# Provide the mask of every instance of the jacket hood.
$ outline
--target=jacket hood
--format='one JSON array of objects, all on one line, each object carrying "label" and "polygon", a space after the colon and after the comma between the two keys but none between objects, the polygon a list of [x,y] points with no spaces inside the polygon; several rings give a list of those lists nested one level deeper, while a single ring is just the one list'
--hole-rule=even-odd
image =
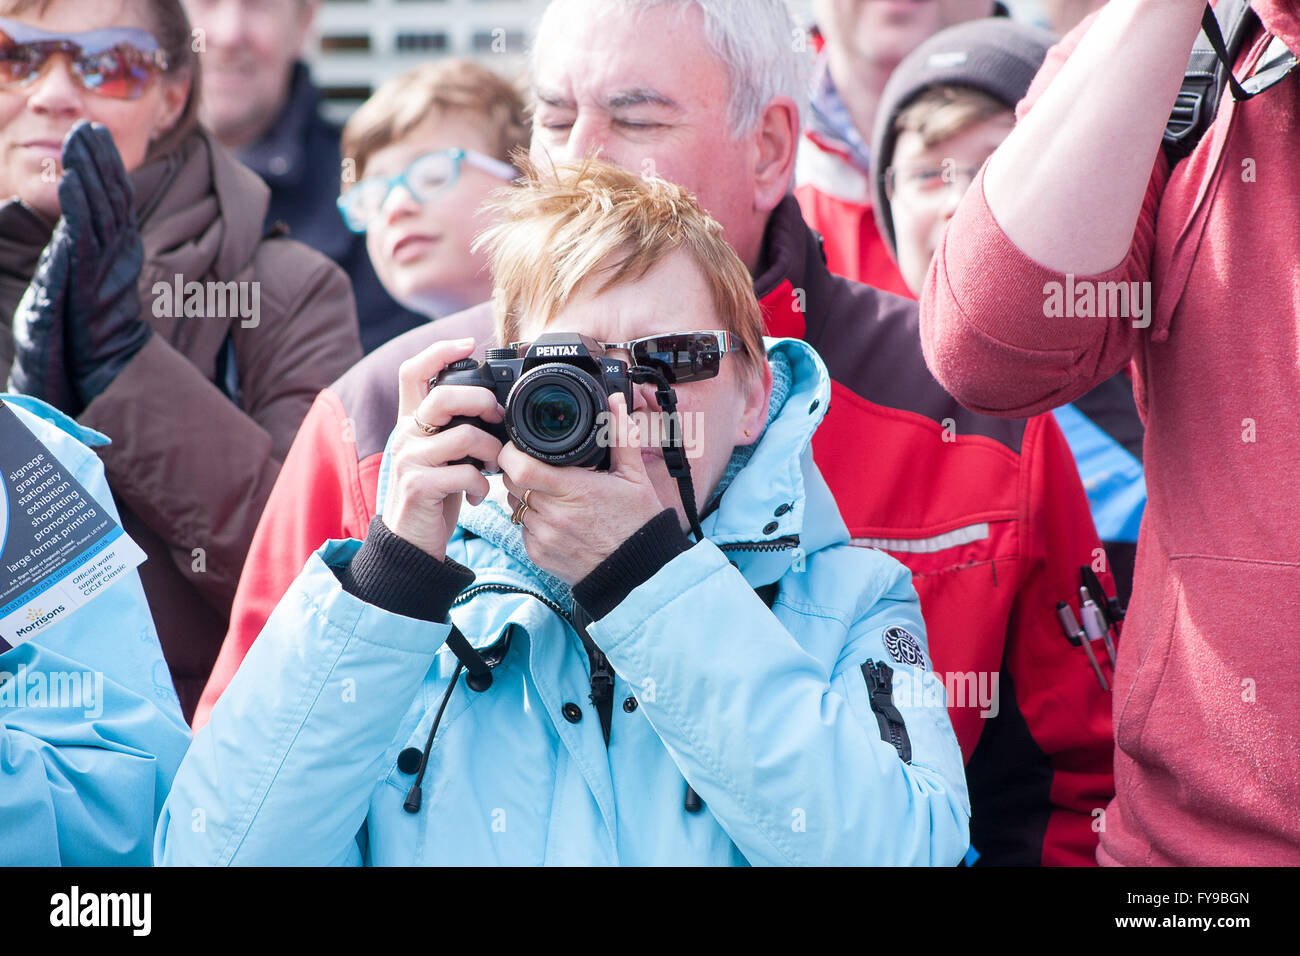
[{"label": "jacket hood", "polygon": [[[775,582],[812,552],[849,539],[833,496],[812,460],[811,438],[827,412],[830,395],[830,377],[820,357],[810,345],[797,339],[766,339],[769,360],[789,363],[790,387],[781,408],[770,418],[749,459],[726,487],[716,508],[700,522],[706,537],[727,554],[754,588]],[[563,604],[570,598],[567,586],[528,562],[521,536],[500,504],[490,499],[477,506],[463,505],[454,539],[481,538],[502,554],[511,569],[542,584],[554,599]],[[387,454],[381,472],[377,501],[384,502],[388,467]]]},{"label": "jacket hood", "polygon": [[[830,397],[830,375],[814,348],[799,339],[767,339],[769,361],[779,356],[789,362],[791,377],[790,389],[780,410],[771,418],[748,461],[724,492],[717,508],[701,524],[707,538],[730,555],[754,585],[777,581],[797,555],[795,548],[773,550],[778,545],[797,538],[797,549],[805,555],[849,538],[837,505],[812,459],[812,437],[827,413]],[[753,580],[750,571],[764,579]]]}]

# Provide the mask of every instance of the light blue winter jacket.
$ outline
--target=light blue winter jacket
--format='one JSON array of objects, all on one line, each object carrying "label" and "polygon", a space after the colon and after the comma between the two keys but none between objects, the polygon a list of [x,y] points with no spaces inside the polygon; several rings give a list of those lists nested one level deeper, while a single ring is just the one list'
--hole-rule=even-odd
[{"label": "light blue winter jacket", "polygon": [[[29,641],[0,654],[0,865],[150,865],[154,825],[190,737],[166,666],[138,574],[134,570],[106,588],[96,599],[48,626]],[[107,444],[109,440],[36,399],[4,393],[3,400],[115,520],[119,520],[100,459],[86,446]]]},{"label": "light blue winter jacket", "polygon": [[[436,733],[417,814],[402,809],[413,778],[397,766],[401,751],[422,748],[457,660],[442,646],[450,627],[401,617],[364,604],[341,588],[329,566],[344,566],[361,545],[355,541],[330,542],[315,554],[271,618],[191,748],[158,823],[156,861],[171,864],[956,864],[967,850],[969,808],[961,757],[934,674],[911,663],[924,648],[924,627],[908,570],[880,552],[852,547],[830,492],[812,463],[810,440],[830,400],[830,378],[815,352],[800,341],[770,343],[791,361],[793,385],[783,406],[703,527],[708,540],[679,555],[588,630],[617,672],[609,748],[590,700],[589,660],[574,626],[552,607],[555,582],[501,548],[514,530],[494,502],[465,510],[448,554],[478,574],[450,614],[471,644],[508,646],[489,689],[479,694],[459,681]],[[911,749],[911,763],[888,741],[869,699],[863,663],[870,660],[893,668],[895,697]],[[779,580],[779,596],[770,612],[753,588]],[[702,813],[683,810],[687,780],[706,804]],[[565,719],[566,705],[578,705],[580,720]]]}]

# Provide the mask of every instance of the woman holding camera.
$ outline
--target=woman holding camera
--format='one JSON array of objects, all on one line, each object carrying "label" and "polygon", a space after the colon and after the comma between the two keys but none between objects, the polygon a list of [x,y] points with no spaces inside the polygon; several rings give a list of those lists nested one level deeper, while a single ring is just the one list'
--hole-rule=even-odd
[{"label": "woman holding camera", "polygon": [[[402,365],[401,416],[388,447],[379,500],[385,503],[364,541],[331,542],[318,552],[276,610],[189,752],[160,821],[156,861],[185,864],[565,864],[956,863],[967,849],[969,812],[960,752],[947,717],[942,686],[927,668],[920,608],[905,568],[877,551],[854,548],[809,450],[829,397],[829,375],[813,350],[797,340],[761,341],[762,321],[746,269],[693,199],[676,186],[594,162],[560,167],[555,181],[532,180],[499,202],[503,221],[489,231],[499,341],[519,343],[524,374],[502,408],[490,387],[427,383],[472,352],[473,340],[440,342]],[[576,409],[580,435],[610,390],[608,468],[550,465],[459,417],[494,425],[511,418],[513,438],[560,436]],[[633,402],[592,374],[586,388],[519,399],[534,365],[572,370],[586,361],[581,335],[631,367]],[[664,461],[671,451],[644,440],[672,389],[691,473],[686,494]],[[203,833],[189,825],[197,807],[206,813]],[[498,487],[477,465],[505,473]]]},{"label": "woman holding camera", "polygon": [[289,240],[266,238],[262,225],[269,194],[264,184],[212,141],[195,123],[200,74],[189,25],[179,0],[0,0],[0,381],[56,407],[114,440],[102,455],[125,529],[151,557],[140,571],[184,713],[190,717],[225,633],[230,605],[254,528],[295,432],[316,393],[361,356],[347,278],[325,258]]}]

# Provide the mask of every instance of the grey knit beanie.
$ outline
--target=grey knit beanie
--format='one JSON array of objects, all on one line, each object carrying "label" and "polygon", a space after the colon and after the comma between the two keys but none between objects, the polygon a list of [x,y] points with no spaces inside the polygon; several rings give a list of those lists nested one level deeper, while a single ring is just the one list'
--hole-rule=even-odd
[{"label": "grey knit beanie", "polygon": [[964,22],[933,35],[906,56],[888,79],[876,114],[871,151],[874,213],[879,231],[894,258],[898,259],[890,206],[885,189],[885,173],[891,163],[896,137],[894,126],[898,115],[918,96],[936,86],[957,86],[983,92],[1013,108],[1025,95],[1056,37],[1048,31],[1000,16]]}]

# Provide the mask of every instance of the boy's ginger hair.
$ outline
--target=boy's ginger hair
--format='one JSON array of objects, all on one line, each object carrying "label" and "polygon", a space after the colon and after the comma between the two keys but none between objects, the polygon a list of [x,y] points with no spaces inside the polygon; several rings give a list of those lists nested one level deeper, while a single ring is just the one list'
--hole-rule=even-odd
[{"label": "boy's ginger hair", "polygon": [[493,158],[509,163],[515,150],[527,147],[530,130],[523,96],[506,80],[482,65],[466,59],[450,58],[422,64],[387,81],[350,117],[342,132],[341,154],[353,164],[354,177],[344,177],[343,192],[364,176],[367,163],[376,152],[400,140],[425,123],[449,115],[471,118],[479,123]]}]

